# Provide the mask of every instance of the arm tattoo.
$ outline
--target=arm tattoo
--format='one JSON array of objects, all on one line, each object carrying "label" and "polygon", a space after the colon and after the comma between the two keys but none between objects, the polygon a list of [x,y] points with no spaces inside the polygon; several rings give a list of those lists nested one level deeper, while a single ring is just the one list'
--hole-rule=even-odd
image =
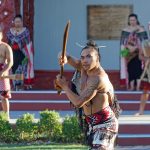
[{"label": "arm tattoo", "polygon": [[86,88],[81,92],[80,97],[81,102],[82,100],[83,105],[91,100],[92,100],[92,99],[97,93],[97,92],[99,85],[100,81],[99,77],[95,77],[91,79],[87,82]]}]

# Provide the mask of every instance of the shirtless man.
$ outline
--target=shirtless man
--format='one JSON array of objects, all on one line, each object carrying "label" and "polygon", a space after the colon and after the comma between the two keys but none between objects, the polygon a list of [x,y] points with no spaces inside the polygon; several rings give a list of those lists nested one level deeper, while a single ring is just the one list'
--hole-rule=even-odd
[{"label": "shirtless man", "polygon": [[[142,44],[142,48],[143,50],[140,54],[140,59],[144,62],[145,62],[144,68],[143,72],[141,76],[141,89],[143,90],[140,100],[140,105],[139,110],[135,115],[135,116],[144,115],[144,110],[146,105],[146,101],[147,102],[149,98],[150,84],[150,53],[149,55],[150,47],[150,42],[149,40],[145,40]],[[146,54],[143,53],[144,50]]]},{"label": "shirtless man", "polygon": [[114,94],[113,86],[112,85],[106,73],[100,64],[100,57],[99,50],[97,46],[94,41],[89,41],[86,46],[82,49],[81,54],[81,58],[80,60],[76,59],[71,56],[67,55],[63,61],[61,57],[59,59],[61,65],[65,65],[63,64],[67,63],[69,64],[81,72],[81,76],[79,84],[80,84],[79,87],[78,91],[79,95],[76,94],[69,88],[67,80],[63,76],[61,79],[60,75],[57,75],[56,80],[56,84],[64,90],[67,96],[74,106],[79,108],[83,107],[83,110],[85,115],[85,119],[88,125],[88,131],[87,133],[88,141],[87,141],[91,149],[102,150],[113,150],[114,148],[114,141],[116,137],[118,130],[118,123],[113,112],[109,106],[111,102],[109,101],[113,100]]},{"label": "shirtless man", "polygon": [[2,107],[3,111],[5,111],[7,115],[8,121],[9,119],[9,103],[8,99],[11,98],[10,87],[10,83],[9,79],[4,79],[3,76],[5,76],[9,74],[9,70],[10,70],[13,64],[13,56],[11,47],[7,44],[3,42],[2,41],[3,36],[2,31],[0,28],[0,98],[2,103]]}]

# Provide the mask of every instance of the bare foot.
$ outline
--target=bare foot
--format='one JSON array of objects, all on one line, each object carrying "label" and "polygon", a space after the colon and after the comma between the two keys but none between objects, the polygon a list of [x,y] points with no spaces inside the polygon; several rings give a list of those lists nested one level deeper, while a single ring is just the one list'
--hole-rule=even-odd
[{"label": "bare foot", "polygon": [[135,113],[134,116],[139,116],[144,114],[139,112],[137,113]]}]

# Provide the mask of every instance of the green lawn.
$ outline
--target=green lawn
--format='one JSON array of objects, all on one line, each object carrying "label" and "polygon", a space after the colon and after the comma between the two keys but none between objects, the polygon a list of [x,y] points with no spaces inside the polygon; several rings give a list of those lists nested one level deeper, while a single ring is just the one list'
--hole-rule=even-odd
[{"label": "green lawn", "polygon": [[57,144],[41,145],[17,145],[11,144],[13,145],[9,144],[4,145],[6,144],[0,144],[0,150],[86,150],[89,148],[86,146],[81,145],[77,145],[65,144],[67,145],[63,144]]}]

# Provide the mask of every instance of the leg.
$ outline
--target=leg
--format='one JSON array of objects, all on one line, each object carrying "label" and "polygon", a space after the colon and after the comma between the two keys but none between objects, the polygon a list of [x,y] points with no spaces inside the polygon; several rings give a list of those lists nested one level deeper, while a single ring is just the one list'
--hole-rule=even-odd
[{"label": "leg", "polygon": [[141,80],[137,79],[136,82],[137,80],[136,90],[139,91],[140,89]]},{"label": "leg", "polygon": [[141,96],[140,107],[139,108],[139,112],[135,114],[136,116],[141,115],[145,114],[144,113],[144,109],[146,104],[147,99],[148,101],[149,96],[148,91],[144,91],[144,92]]},{"label": "leg", "polygon": [[2,107],[3,111],[7,113],[7,115],[8,121],[10,119],[9,114],[9,106],[10,108],[8,99],[2,96],[1,95]]},{"label": "leg", "polygon": [[21,91],[24,90],[24,86],[21,84],[17,84],[15,87],[16,92],[17,91]]},{"label": "leg", "polygon": [[134,89],[134,80],[130,81],[130,90],[133,91]]}]

